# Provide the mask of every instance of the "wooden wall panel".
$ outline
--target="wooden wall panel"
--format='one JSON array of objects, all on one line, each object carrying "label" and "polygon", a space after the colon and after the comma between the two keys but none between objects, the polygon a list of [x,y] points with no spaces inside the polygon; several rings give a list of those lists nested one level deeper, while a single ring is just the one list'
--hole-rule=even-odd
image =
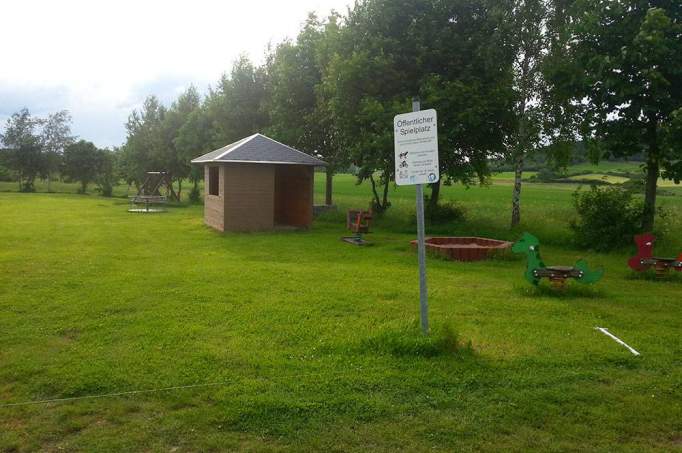
[{"label": "wooden wall panel", "polygon": [[225,173],[222,179],[224,183],[225,213],[225,219],[224,223],[226,231],[258,231],[274,229],[274,195],[275,173],[274,166],[266,164],[243,164],[229,164],[224,166]]}]

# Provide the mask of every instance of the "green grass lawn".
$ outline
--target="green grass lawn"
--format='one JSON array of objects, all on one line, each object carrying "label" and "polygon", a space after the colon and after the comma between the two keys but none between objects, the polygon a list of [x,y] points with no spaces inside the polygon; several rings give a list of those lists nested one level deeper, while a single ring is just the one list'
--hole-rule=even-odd
[{"label": "green grass lawn", "polygon": [[[432,233],[474,234],[512,240],[527,229],[541,238],[546,264],[572,264],[579,256],[607,270],[604,280],[593,287],[572,286],[563,294],[533,288],[523,280],[524,261],[512,258],[465,264],[429,258],[428,269],[432,334],[428,339],[419,334],[416,255],[412,252],[414,191],[408,187],[390,191],[394,206],[374,227],[373,247],[357,248],[338,240],[344,234],[343,213],[324,215],[309,232],[219,235],[202,224],[202,206],[180,206],[158,215],[129,215],[126,199],[106,199],[93,195],[0,193],[0,451],[367,451],[451,451],[474,450],[606,451],[679,450],[682,446],[682,274],[661,282],[636,276],[625,266],[630,248],[604,255],[572,249],[567,224],[572,215],[570,201],[575,185],[523,185],[524,226],[508,231],[510,186],[502,184],[481,188],[445,187],[443,195],[466,206],[467,222],[430,229]],[[660,254],[682,252],[682,196],[660,196],[659,203],[671,212]],[[340,208],[368,205],[370,188],[342,175],[335,179],[335,196]],[[200,384],[220,385],[33,405],[5,406],[14,403]],[[606,327],[643,353],[638,358],[593,328]],[[317,198],[322,199],[323,178],[317,178]]]}]

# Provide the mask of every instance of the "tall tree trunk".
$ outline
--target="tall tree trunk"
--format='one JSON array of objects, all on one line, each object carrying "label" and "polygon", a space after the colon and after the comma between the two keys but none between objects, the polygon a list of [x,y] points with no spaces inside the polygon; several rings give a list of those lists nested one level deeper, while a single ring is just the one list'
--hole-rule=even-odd
[{"label": "tall tree trunk", "polygon": [[387,209],[389,205],[388,200],[388,193],[390,181],[390,178],[386,177],[383,179],[385,180],[384,185],[383,195],[382,206],[382,210],[386,210]]},{"label": "tall tree trunk", "polygon": [[51,191],[51,179],[50,172],[48,172],[47,175],[47,192],[50,193]]},{"label": "tall tree trunk", "polygon": [[438,204],[441,186],[441,181],[439,180],[438,182],[430,184],[431,192],[431,196],[429,202],[429,207],[432,213],[435,210]]},{"label": "tall tree trunk", "polygon": [[526,120],[525,113],[526,109],[525,105],[526,101],[525,92],[524,94],[523,103],[520,108],[519,117],[518,134],[515,153],[514,166],[515,173],[512,200],[512,205],[511,228],[515,227],[519,225],[521,220],[521,207],[520,207],[522,183],[522,178],[526,152],[527,152],[528,141],[526,135]]},{"label": "tall tree trunk", "polygon": [[512,209],[511,226],[514,227],[519,226],[521,218],[520,203],[522,183],[522,178],[524,163],[524,152],[519,152],[516,157],[515,162],[515,171],[512,204]]},{"label": "tall tree trunk", "polygon": [[169,197],[171,200],[179,202],[179,197],[177,193],[175,191],[173,185],[173,179],[172,175],[169,174],[167,177],[168,189],[169,193]]},{"label": "tall tree trunk", "polygon": [[647,160],[645,190],[645,195],[643,219],[642,227],[644,231],[649,232],[653,230],[655,221],[656,207],[657,184],[660,171],[660,165],[658,156],[657,127],[657,123],[654,118],[650,118],[647,132],[649,145]]},{"label": "tall tree trunk", "polygon": [[526,109],[528,100],[531,80],[532,75],[530,65],[530,59],[532,56],[524,52],[525,54],[521,64],[520,84],[521,88],[520,95],[520,101],[518,115],[519,119],[514,154],[514,166],[515,174],[512,198],[512,207],[511,226],[512,228],[520,224],[521,218],[521,211],[520,207],[523,169],[525,157],[528,150],[528,146]]},{"label": "tall tree trunk", "polygon": [[654,228],[656,208],[657,184],[660,169],[657,157],[650,154],[647,163],[647,171],[645,187],[645,197],[643,219],[642,227],[644,231],[650,232]]},{"label": "tall tree trunk", "polygon": [[87,189],[87,181],[81,181],[81,187],[82,185],[81,192],[83,194],[85,194]]},{"label": "tall tree trunk", "polygon": [[182,178],[179,178],[178,181],[178,190],[177,194],[178,198],[178,202],[182,201],[181,200],[182,184]]},{"label": "tall tree trunk", "polygon": [[332,192],[333,188],[333,176],[334,172],[330,165],[326,169],[326,175],[325,198],[325,203],[327,206],[331,206],[333,202]]},{"label": "tall tree trunk", "polygon": [[374,197],[374,204],[377,210],[381,210],[381,203],[378,192],[377,193],[376,183],[372,174],[369,177],[371,183],[373,195]]}]

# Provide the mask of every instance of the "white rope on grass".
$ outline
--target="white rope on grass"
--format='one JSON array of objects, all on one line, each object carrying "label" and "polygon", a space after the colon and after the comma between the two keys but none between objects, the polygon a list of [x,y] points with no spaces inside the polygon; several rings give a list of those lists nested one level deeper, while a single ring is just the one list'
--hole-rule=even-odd
[{"label": "white rope on grass", "polygon": [[[108,398],[132,395],[164,392],[187,389],[226,386],[235,383],[232,381],[226,381],[222,382],[202,383],[196,384],[150,389],[136,390],[104,394],[69,397],[27,401],[14,403],[8,403],[0,404],[0,408],[45,404],[76,401],[90,399]],[[306,373],[297,375],[281,376],[278,377],[288,379],[322,375],[322,373]],[[327,373],[331,376],[340,376],[355,373],[366,369],[361,368],[359,369],[349,370],[336,373]],[[268,380],[273,379],[261,376],[256,378],[264,378]]]},{"label": "white rope on grass", "polygon": [[214,383],[196,384],[191,385],[167,387],[163,388],[153,389],[137,390],[113,393],[105,394],[79,396],[73,397],[57,398],[42,400],[38,400],[13,403],[0,404],[0,408],[22,406],[44,404],[90,399],[105,398],[132,395],[138,394],[164,392],[169,391],[185,389],[217,386],[221,386],[229,384],[228,382],[218,382]]},{"label": "white rope on grass", "polygon": [[[107,398],[132,395],[165,392],[186,389],[213,387],[229,385],[232,382],[213,382],[209,383],[197,384],[150,389],[136,390],[95,395],[91,395],[28,401],[13,403],[8,403],[0,404],[0,408],[16,407],[21,406],[35,405],[64,402],[92,399]],[[635,355],[639,357],[640,353],[609,332],[607,328],[595,327],[595,329],[600,331],[628,349]],[[287,376],[287,378],[297,378],[314,375],[319,375],[322,373],[315,373],[311,374],[304,374]],[[351,371],[330,374],[334,376],[347,374]],[[359,370],[353,370],[354,373]]]},{"label": "white rope on grass", "polygon": [[609,337],[629,350],[632,354],[636,356],[640,356],[640,353],[620,339],[611,333],[609,332],[607,328],[599,327],[595,327],[595,329],[601,332]]}]

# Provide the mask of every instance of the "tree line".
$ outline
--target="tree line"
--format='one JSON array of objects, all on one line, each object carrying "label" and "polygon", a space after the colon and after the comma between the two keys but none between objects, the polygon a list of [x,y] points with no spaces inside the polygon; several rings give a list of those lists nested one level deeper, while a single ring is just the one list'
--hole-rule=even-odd
[{"label": "tree line", "polygon": [[410,110],[412,97],[419,96],[423,107],[438,110],[441,182],[430,185],[429,204],[436,207],[442,184],[486,182],[492,161],[506,160],[514,167],[515,181],[511,196],[511,225],[521,222],[521,191],[525,161],[537,153],[559,165],[569,159],[577,141],[586,147],[593,160],[644,154],[646,179],[644,229],[652,229],[655,215],[657,182],[660,176],[678,181],[682,175],[682,4],[676,0],[405,0],[359,0],[343,14],[333,13],[322,19],[310,14],[295,38],[269,48],[263,65],[255,65],[244,56],[203,96],[192,86],[166,107],[153,95],[127,119],[127,140],[116,154],[120,175],[131,184],[140,184],[147,170],[165,170],[171,175],[182,197],[182,181],[191,181],[190,198],[198,199],[199,169],[191,167],[190,159],[259,131],[328,162],[326,202],[331,205],[333,174],[353,167],[359,183],[367,181],[372,189],[372,203],[378,212],[390,207],[390,187],[394,179],[392,116]]},{"label": "tree line", "polygon": [[56,176],[81,183],[79,192],[85,193],[89,183],[95,182],[103,196],[111,196],[116,179],[115,172],[115,153],[107,149],[98,149],[93,143],[79,139],[71,133],[71,115],[65,110],[55,112],[43,118],[33,116],[25,108],[9,117],[0,138],[6,149],[0,149],[0,176],[4,179],[14,179],[18,182],[20,192],[33,192],[35,180],[41,178],[47,181],[47,190],[52,191],[51,183]]}]

